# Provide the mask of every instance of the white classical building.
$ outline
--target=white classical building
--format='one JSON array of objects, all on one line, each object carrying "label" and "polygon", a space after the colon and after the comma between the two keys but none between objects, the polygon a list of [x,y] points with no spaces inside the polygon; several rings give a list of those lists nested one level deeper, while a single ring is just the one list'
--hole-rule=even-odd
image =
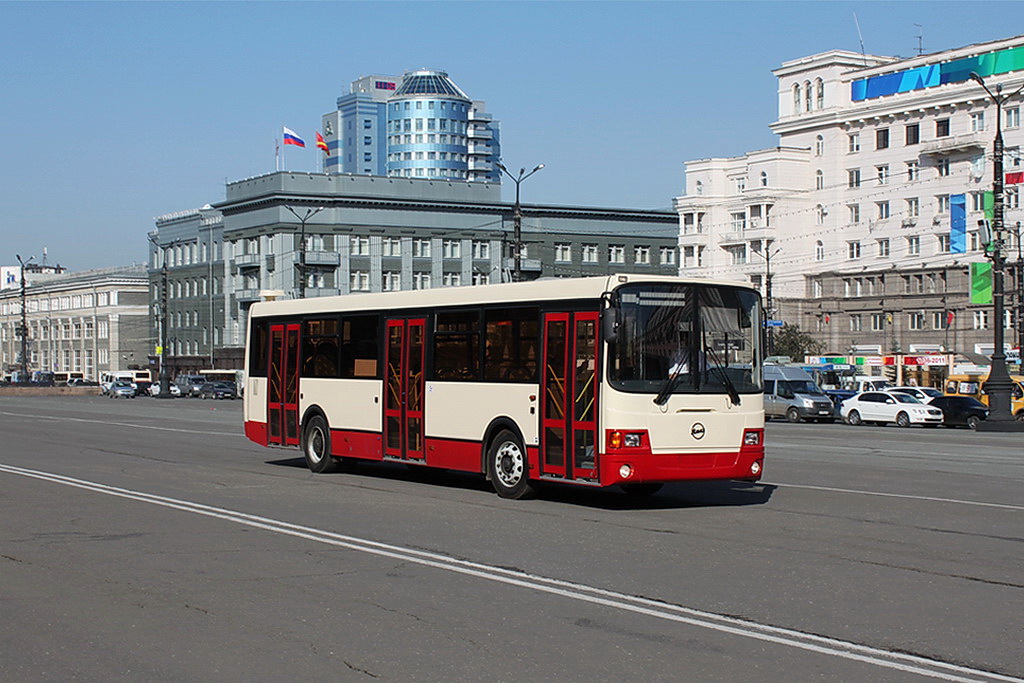
[{"label": "white classical building", "polygon": [[[992,148],[996,125],[996,108],[982,87],[969,77],[973,71],[983,77],[989,88],[1008,95],[1024,83],[1024,36],[903,59],[836,50],[787,62],[773,72],[778,79],[778,118],[770,127],[779,137],[779,146],[733,157],[687,161],[685,193],[674,201],[680,216],[680,272],[743,281],[763,288],[769,256],[777,317],[817,333],[832,352],[878,348],[879,352],[950,349],[991,352],[990,308],[970,305],[967,263],[984,259],[977,223],[983,219],[984,192],[993,186]],[[1005,172],[1023,171],[1020,150],[1024,137],[1019,118],[1024,98],[1019,95],[1003,105],[1001,125],[1005,143]],[[958,254],[950,242],[950,201],[958,194],[966,195],[966,251]],[[1017,185],[1007,185],[1005,223],[1012,228],[1023,218]],[[1017,241],[1010,242],[1010,261],[1017,259]],[[1013,292],[1017,284],[1011,277],[1006,288]],[[1012,310],[1005,323],[1014,324]]]}]

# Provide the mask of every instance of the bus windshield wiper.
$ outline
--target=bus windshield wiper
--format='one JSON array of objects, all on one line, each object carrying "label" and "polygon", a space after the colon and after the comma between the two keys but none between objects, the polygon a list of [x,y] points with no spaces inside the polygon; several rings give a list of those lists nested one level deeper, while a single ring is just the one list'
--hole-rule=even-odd
[{"label": "bus windshield wiper", "polygon": [[684,364],[680,361],[667,379],[659,392],[653,400],[655,404],[661,406],[665,404],[672,393],[682,373]]},{"label": "bus windshield wiper", "polygon": [[[738,392],[726,371],[726,367],[722,364],[715,351],[705,341],[703,345],[705,355],[712,360],[714,370],[718,370],[730,399],[733,405],[740,405],[741,401],[740,396]],[[728,350],[728,340],[726,337],[726,347]]]}]

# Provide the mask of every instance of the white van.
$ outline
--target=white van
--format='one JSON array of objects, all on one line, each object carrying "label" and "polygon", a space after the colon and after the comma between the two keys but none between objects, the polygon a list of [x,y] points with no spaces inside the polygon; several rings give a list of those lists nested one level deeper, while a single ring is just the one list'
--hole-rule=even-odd
[{"label": "white van", "polygon": [[832,401],[817,385],[809,373],[799,367],[766,364],[763,369],[764,383],[764,407],[766,419],[773,417],[785,418],[791,422],[809,421],[828,422],[835,422],[835,407]]}]

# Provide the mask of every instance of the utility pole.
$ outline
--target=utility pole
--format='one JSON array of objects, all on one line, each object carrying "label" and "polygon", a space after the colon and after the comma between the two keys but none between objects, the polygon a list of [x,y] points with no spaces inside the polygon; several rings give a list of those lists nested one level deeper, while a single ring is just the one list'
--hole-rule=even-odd
[{"label": "utility pole", "polygon": [[285,205],[285,208],[296,217],[300,221],[301,227],[299,258],[299,262],[296,266],[298,270],[299,282],[299,298],[304,300],[306,287],[306,238],[305,234],[306,222],[312,217],[324,210],[324,206],[313,208],[307,208],[304,215],[300,216],[292,207]]},{"label": "utility pole", "polygon": [[534,174],[546,166],[542,163],[526,174],[525,168],[521,168],[517,175],[513,175],[507,168],[500,163],[496,163],[497,168],[510,178],[515,183],[516,189],[514,211],[513,263],[514,261],[513,282],[522,282],[521,262],[522,240],[521,230],[522,224],[522,213],[520,199],[520,184]]},{"label": "utility pole", "polygon": [[1003,224],[1004,212],[1003,141],[1001,129],[1002,104],[1024,90],[1024,84],[1009,96],[1002,96],[1002,85],[997,83],[994,94],[977,73],[972,72],[969,77],[981,86],[996,106],[996,131],[993,145],[994,195],[993,228],[993,248],[991,254],[993,266],[994,346],[989,377],[985,384],[989,399],[990,415],[979,427],[985,431],[1024,431],[1024,422],[1017,424],[1011,411],[1011,393],[1013,384],[1007,370],[1004,346],[1004,285],[1003,274],[1005,262],[1004,248],[1006,235]]},{"label": "utility pole", "polygon": [[[754,251],[764,259],[766,267],[765,280],[765,309],[768,320],[774,320],[774,313],[772,291],[772,282],[771,259],[781,251],[782,248],[770,249],[770,242],[767,241],[763,252]],[[767,355],[770,356],[774,355],[774,327],[768,324],[767,331]]]},{"label": "utility pole", "polygon": [[161,274],[158,323],[158,340],[160,364],[158,378],[159,392],[156,398],[168,399],[172,397],[170,390],[170,369],[167,362],[167,337],[169,326],[168,299],[168,271],[165,253],[163,249],[158,243],[155,236],[150,235],[149,239],[154,248],[154,254],[158,256],[161,266]]},{"label": "utility pole", "polygon": [[20,255],[15,254],[20,266],[20,294],[21,320],[19,328],[21,355],[21,383],[26,383],[29,381],[28,369],[28,334],[27,317],[26,294],[26,267],[33,261],[34,255],[27,260],[23,260]]}]

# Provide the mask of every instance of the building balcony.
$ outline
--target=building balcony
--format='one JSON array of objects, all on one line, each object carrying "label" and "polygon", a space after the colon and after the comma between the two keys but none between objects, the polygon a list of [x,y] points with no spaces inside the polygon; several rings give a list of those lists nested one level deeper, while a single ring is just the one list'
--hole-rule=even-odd
[{"label": "building balcony", "polygon": [[328,296],[336,296],[341,294],[340,289],[336,288],[323,287],[321,288],[307,287],[305,290],[305,294],[306,298],[312,298]]},{"label": "building balcony", "polygon": [[492,139],[492,133],[490,129],[481,127],[470,127],[467,132],[469,138],[474,139]]},{"label": "building balcony", "polygon": [[315,265],[320,266],[322,265],[335,266],[340,264],[340,253],[331,251],[307,251],[305,257],[306,265]]},{"label": "building balcony", "polygon": [[479,160],[472,157],[468,162],[468,169],[476,171],[489,171],[493,169],[493,167],[491,163],[485,160]]},{"label": "building balcony", "polygon": [[235,291],[235,298],[239,303],[249,301],[249,302],[260,301],[260,289],[240,289]]},{"label": "building balcony", "polygon": [[240,267],[259,267],[261,255],[259,254],[242,254],[234,257],[233,261],[235,266]]},{"label": "building balcony", "polygon": [[[541,261],[540,259],[526,258],[521,258],[521,269],[525,272],[541,272],[542,268]],[[509,271],[514,270],[515,263],[513,258],[505,258],[505,266]]]},{"label": "building balcony", "polygon": [[974,149],[984,149],[991,141],[993,134],[982,131],[967,134],[944,137],[921,143],[920,152],[921,156],[930,155],[941,155]]}]

